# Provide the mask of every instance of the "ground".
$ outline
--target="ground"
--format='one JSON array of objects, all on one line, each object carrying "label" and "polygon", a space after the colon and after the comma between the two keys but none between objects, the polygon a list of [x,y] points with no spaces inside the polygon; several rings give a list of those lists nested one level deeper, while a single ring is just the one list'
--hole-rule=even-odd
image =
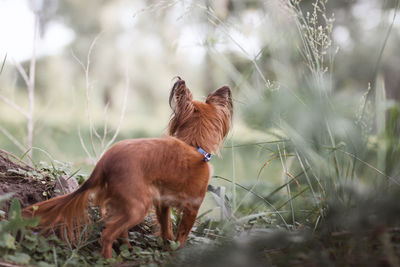
[{"label": "ground", "polygon": [[[15,197],[19,199],[22,207],[26,207],[37,202],[45,200],[52,195],[51,192],[53,191],[55,184],[48,176],[20,161],[12,155],[4,151],[0,150],[0,195],[12,192],[14,193],[13,198]],[[3,204],[2,210],[8,213],[9,207],[11,199]],[[40,179],[33,179],[33,174],[39,174]]]}]

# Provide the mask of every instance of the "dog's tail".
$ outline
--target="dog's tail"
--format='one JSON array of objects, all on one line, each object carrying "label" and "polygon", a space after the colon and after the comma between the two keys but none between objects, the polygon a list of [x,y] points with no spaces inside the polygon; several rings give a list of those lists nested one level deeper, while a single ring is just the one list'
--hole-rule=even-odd
[{"label": "dog's tail", "polygon": [[24,209],[22,213],[23,217],[39,217],[39,221],[38,228],[46,231],[55,230],[60,236],[64,240],[68,239],[69,243],[76,244],[82,237],[82,231],[84,226],[92,223],[88,214],[89,198],[90,194],[100,187],[101,187],[104,182],[101,164],[97,164],[89,178],[79,189],[71,193],[34,204]]}]

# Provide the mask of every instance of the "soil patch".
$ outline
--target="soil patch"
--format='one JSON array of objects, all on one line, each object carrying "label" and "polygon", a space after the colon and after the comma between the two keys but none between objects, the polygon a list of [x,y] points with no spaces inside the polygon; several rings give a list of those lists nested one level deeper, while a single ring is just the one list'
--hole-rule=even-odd
[{"label": "soil patch", "polygon": [[[14,193],[10,200],[4,202],[0,208],[4,212],[8,213],[11,199],[15,197],[19,199],[22,207],[26,207],[37,202],[42,201],[47,199],[49,195],[49,191],[54,187],[54,181],[51,181],[49,177],[39,171],[34,169],[25,163],[17,160],[13,155],[7,152],[0,150],[0,195],[3,195],[7,193]],[[32,174],[34,172],[40,177],[34,177]]]},{"label": "soil patch", "polygon": [[10,158],[14,158],[14,156],[6,151],[0,150],[0,173],[5,173],[9,170],[14,169],[21,169],[27,171],[32,170],[32,168],[23,162],[16,163],[16,159],[17,159],[15,156],[15,160],[11,160]]}]

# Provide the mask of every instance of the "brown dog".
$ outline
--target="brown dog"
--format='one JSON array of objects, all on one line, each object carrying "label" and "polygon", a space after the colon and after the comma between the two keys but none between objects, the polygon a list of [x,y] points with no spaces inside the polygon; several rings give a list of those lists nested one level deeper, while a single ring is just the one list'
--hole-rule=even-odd
[{"label": "brown dog", "polygon": [[170,207],[176,207],[183,211],[183,216],[178,229],[176,240],[183,246],[194,223],[200,206],[204,198],[211,173],[208,161],[212,152],[217,152],[231,125],[232,111],[231,89],[225,86],[209,94],[205,102],[196,101],[192,99],[192,94],[186,86],[184,81],[178,78],[171,91],[169,102],[173,104],[173,116],[169,124],[169,137],[146,139],[131,139],[118,142],[106,152],[98,162],[88,180],[75,192],[32,205],[24,210],[25,216],[40,216],[39,227],[46,229],[57,229],[62,238],[68,238],[70,242],[75,243],[79,240],[82,231],[82,227],[91,222],[88,214],[89,198],[91,193],[95,193],[94,204],[100,206],[102,215],[106,220],[106,226],[102,233],[101,241],[102,247],[102,255],[106,258],[111,257],[112,243],[119,237],[128,238],[128,229],[143,221],[153,203],[155,208],[161,231],[161,235],[164,240],[173,240],[173,235],[170,217]]}]

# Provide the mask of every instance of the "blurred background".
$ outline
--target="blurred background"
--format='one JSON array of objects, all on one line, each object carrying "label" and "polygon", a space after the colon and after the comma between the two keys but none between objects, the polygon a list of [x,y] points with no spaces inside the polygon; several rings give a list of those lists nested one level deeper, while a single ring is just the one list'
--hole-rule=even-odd
[{"label": "blurred background", "polygon": [[[298,1],[216,0],[191,1],[85,0],[0,0],[0,57],[2,65],[0,77],[0,148],[20,156],[32,153],[33,162],[57,160],[71,163],[74,168],[89,173],[93,164],[110,142],[128,138],[157,137],[165,134],[171,111],[168,104],[168,97],[175,75],[184,78],[197,99],[204,100],[208,93],[226,84],[232,88],[234,103],[234,123],[219,157],[213,158],[214,174],[235,182],[265,197],[278,188],[273,200],[283,207],[292,199],[306,189],[312,192],[310,204],[325,197],[327,183],[340,179],[356,181],[366,188],[388,178],[398,181],[398,102],[400,98],[400,21],[395,1],[369,0],[301,1],[301,9],[290,8],[288,2],[296,6]],[[245,207],[252,198],[225,180],[216,178],[210,183],[234,187],[229,195],[233,200],[233,206]],[[299,203],[309,201],[307,194]],[[312,4],[316,2],[321,2],[317,9]],[[391,126],[391,136],[385,131]]]}]

